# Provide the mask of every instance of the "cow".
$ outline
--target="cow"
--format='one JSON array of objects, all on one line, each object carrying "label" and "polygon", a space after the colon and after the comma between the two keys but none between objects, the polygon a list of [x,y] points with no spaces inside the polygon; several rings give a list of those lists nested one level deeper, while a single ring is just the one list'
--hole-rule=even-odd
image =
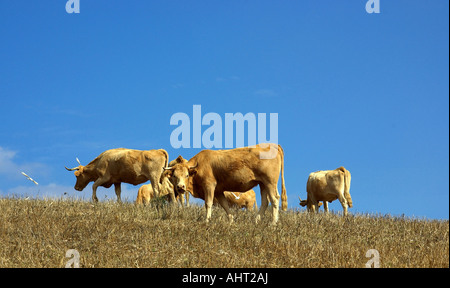
[{"label": "cow", "polygon": [[[160,196],[166,196],[168,201],[174,203],[178,200],[183,206],[184,202],[185,197],[186,199],[186,206],[189,206],[189,193],[174,195],[174,191],[173,186],[170,182],[168,177],[163,176],[161,178],[160,192]],[[137,199],[136,200],[136,204],[139,205],[143,204],[144,206],[149,204],[151,200],[155,197],[153,189],[151,184],[145,184],[140,187],[138,191]]]},{"label": "cow", "polygon": [[[178,200],[183,206],[185,198],[186,200],[186,206],[189,206],[189,193],[178,193],[174,189],[172,184],[169,179],[169,171],[164,170],[161,176],[160,181],[160,196],[167,196],[168,201],[174,203]],[[147,184],[141,186],[138,191],[136,202],[138,205],[142,204],[146,205],[149,204],[150,200],[155,197],[151,184]],[[167,167],[171,167],[178,163],[186,163],[187,161],[181,155],[168,163]]]},{"label": "cow", "polygon": [[[180,190],[174,189],[174,188],[170,180],[170,174],[171,176],[170,170],[164,170],[163,175],[162,173],[161,181],[165,181],[169,183],[164,187],[170,187],[167,185],[170,185],[171,189],[170,191],[174,194],[175,197],[171,197],[173,199],[169,199],[169,201],[174,202],[175,198],[183,205],[185,201],[183,200],[186,200],[186,206],[189,207],[189,202],[190,194],[192,193],[192,189],[190,190]],[[168,167],[171,167],[179,163],[185,163],[189,162],[180,155],[177,158],[169,162]],[[192,178],[190,181],[192,185]]]},{"label": "cow", "polygon": [[[256,210],[257,208],[256,195],[253,189],[250,190],[246,192],[236,192],[224,191],[224,195],[228,203],[229,207],[246,208],[246,209],[252,211],[254,206]],[[219,205],[219,203],[217,199],[215,197],[214,201],[214,205]]]},{"label": "cow", "polygon": [[144,205],[144,206],[149,204],[151,199],[154,198],[154,193],[151,184],[145,184],[140,187],[138,191],[137,198],[135,203],[138,205]]},{"label": "cow", "polygon": [[[273,207],[272,212],[272,223],[274,224],[278,221],[279,207],[279,195],[277,186],[279,177],[281,170],[282,190],[282,210],[287,210],[287,198],[284,177],[284,152],[279,144],[258,144],[258,145],[227,150],[203,150],[190,159],[188,162],[178,163],[171,167],[163,168],[170,171],[170,179],[176,191],[185,191],[189,189],[188,184],[192,186],[192,193],[194,197],[200,198],[205,201],[206,215],[206,222],[209,222],[211,217],[211,208],[215,197],[226,212],[230,221],[233,222],[233,217],[230,212],[228,203],[223,192],[228,191],[244,192],[249,190],[258,185],[260,186],[261,196],[261,206],[258,214],[256,218],[257,223],[267,208],[269,199]],[[188,182],[192,178],[192,185]]]},{"label": "cow", "polygon": [[[225,191],[224,194],[227,200],[230,207],[246,208],[246,209],[252,210],[255,206],[257,210],[256,196],[254,190],[250,190],[245,192],[237,192]],[[183,205],[184,201],[184,198],[186,198],[186,206],[189,206],[189,194],[193,195],[193,191],[192,186],[193,181],[192,177],[191,177],[187,186],[191,189],[186,189],[186,193],[178,193],[182,191],[175,191],[176,199],[179,200]],[[161,178],[161,182],[165,183],[164,187],[169,191],[173,191],[173,186],[170,182],[168,176],[170,170],[165,170]],[[185,163],[189,162],[180,155],[176,159],[169,162],[168,167],[171,167],[178,163]],[[219,205],[218,199],[214,198],[214,205]]]},{"label": "cow", "polygon": [[160,179],[163,169],[168,163],[168,154],[164,149],[154,150],[135,150],[122,148],[118,148],[105,151],[98,156],[86,166],[79,165],[73,168],[64,167],[69,171],[74,171],[77,180],[74,189],[81,192],[90,182],[94,181],[92,199],[95,202],[99,202],[95,192],[100,185],[108,189],[114,184],[118,202],[121,202],[121,182],[137,185],[141,184],[149,180],[156,195],[159,195]]},{"label": "cow", "polygon": [[320,205],[318,201],[323,201],[325,212],[328,212],[328,203],[338,199],[343,207],[344,217],[348,212],[348,207],[353,207],[353,205],[350,193],[351,173],[343,167],[340,167],[334,170],[317,171],[310,174],[307,183],[307,200],[301,200],[299,196],[301,206],[307,206],[308,211],[312,212],[317,211]]}]

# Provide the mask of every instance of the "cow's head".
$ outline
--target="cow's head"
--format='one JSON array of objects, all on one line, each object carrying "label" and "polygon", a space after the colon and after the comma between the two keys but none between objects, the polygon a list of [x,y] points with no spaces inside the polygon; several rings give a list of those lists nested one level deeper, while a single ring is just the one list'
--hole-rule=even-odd
[{"label": "cow's head", "polygon": [[[311,201],[307,200],[303,200],[299,197],[298,197],[300,202],[299,205],[303,207],[307,206],[308,210],[310,210],[312,205]],[[318,202],[318,207],[316,208],[320,208],[323,204],[320,202]]]},{"label": "cow's head", "polygon": [[184,193],[187,191],[192,189],[192,180],[190,181],[191,176],[195,175],[198,164],[194,166],[190,166],[186,161],[181,163],[177,163],[171,167],[164,167],[165,172],[170,181],[174,187],[174,189],[177,194]]},{"label": "cow's head", "polygon": [[69,168],[65,167],[68,171],[75,171],[74,174],[75,175],[77,179],[74,189],[78,191],[82,191],[89,183],[91,180],[89,176],[85,172],[84,166],[80,165],[78,166],[73,168]]}]

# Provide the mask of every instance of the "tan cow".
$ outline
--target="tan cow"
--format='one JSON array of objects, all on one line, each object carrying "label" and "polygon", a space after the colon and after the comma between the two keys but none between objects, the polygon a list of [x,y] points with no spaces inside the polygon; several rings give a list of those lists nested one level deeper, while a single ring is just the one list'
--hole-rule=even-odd
[{"label": "tan cow", "polygon": [[164,149],[143,151],[121,148],[108,150],[102,153],[87,165],[75,167],[70,169],[65,167],[68,171],[73,171],[77,179],[75,186],[75,190],[82,191],[90,182],[94,181],[92,198],[94,202],[98,201],[96,194],[97,186],[101,186],[108,188],[114,184],[118,202],[120,202],[121,188],[120,186],[122,182],[136,185],[141,184],[149,180],[156,195],[159,195],[160,178],[163,171],[163,167],[166,167],[168,163],[168,154]]},{"label": "tan cow", "polygon": [[198,153],[186,163],[178,163],[171,167],[165,169],[170,171],[170,179],[172,183],[177,191],[185,191],[190,188],[189,179],[192,179],[192,196],[205,200],[206,214],[206,221],[209,222],[214,198],[218,200],[219,204],[224,208],[230,220],[234,220],[223,191],[245,192],[251,189],[257,185],[260,185],[261,195],[261,206],[256,219],[257,223],[268,207],[268,199],[272,204],[272,223],[278,222],[279,196],[277,185],[281,170],[282,190],[282,209],[287,210],[287,199],[284,178],[284,152],[280,145],[276,144],[260,144],[254,146],[239,148],[228,150],[204,150]]},{"label": "tan cow", "polygon": [[[182,205],[186,202],[185,206],[189,207],[189,193],[177,193],[174,189],[172,184],[169,179],[169,170],[164,170],[161,176],[160,181],[160,196],[167,196],[168,201],[174,203],[177,201]],[[141,204],[145,205],[149,204],[151,199],[155,197],[151,184],[147,184],[141,186],[138,191],[137,199],[136,200],[136,204]],[[168,163],[167,167],[171,167],[178,163],[188,163],[182,156],[180,156],[174,160],[173,160]]]},{"label": "tan cow", "polygon": [[307,206],[308,210],[312,212],[317,211],[319,206],[320,206],[319,201],[323,201],[324,205],[324,210],[328,213],[328,203],[333,201],[339,199],[344,211],[345,216],[348,212],[348,207],[353,207],[351,196],[349,192],[350,188],[351,176],[350,172],[343,167],[340,167],[334,170],[317,171],[310,174],[307,183],[307,200],[301,200],[299,196],[301,206]]},{"label": "tan cow", "polygon": [[[163,175],[161,177],[160,196],[166,196],[168,201],[174,203],[177,201],[183,205],[185,203],[184,201],[186,198],[186,206],[189,206],[189,193],[174,195],[174,191],[173,186],[170,182],[168,177]],[[135,203],[139,205],[143,204],[144,206],[149,204],[151,200],[155,197],[152,186],[151,184],[146,184],[139,187],[137,198]]]},{"label": "tan cow", "polygon": [[[229,207],[246,208],[246,209],[251,211],[255,207],[256,210],[257,208],[256,195],[253,189],[250,190],[246,192],[234,192],[226,191],[225,190],[224,195],[228,203]],[[217,199],[215,197],[214,201],[214,205],[219,205],[219,203]]]},{"label": "tan cow", "polygon": [[[171,172],[170,170],[165,170],[162,175],[161,181],[165,181],[170,184],[165,185],[167,186],[165,187],[169,187],[168,185],[170,185],[170,191],[176,196],[172,199],[169,199],[169,201],[174,202],[175,197],[181,205],[185,203],[186,207],[189,207],[189,200],[192,188],[191,190],[180,190],[174,189],[174,188],[170,180]],[[183,163],[185,163],[189,162],[180,155],[175,159],[169,162],[168,167],[172,167],[176,164]]]},{"label": "tan cow", "polygon": [[[152,188],[151,184],[146,184],[144,185],[143,185],[139,188],[136,201],[136,204],[141,205],[147,205],[151,202],[149,201],[154,198],[153,188]],[[160,195],[162,194],[161,192]]]}]

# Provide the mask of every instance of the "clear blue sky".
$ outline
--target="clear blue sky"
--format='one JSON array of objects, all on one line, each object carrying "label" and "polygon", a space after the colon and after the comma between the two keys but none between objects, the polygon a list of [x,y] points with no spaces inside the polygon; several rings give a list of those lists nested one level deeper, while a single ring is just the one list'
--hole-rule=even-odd
[{"label": "clear blue sky", "polygon": [[[63,167],[76,165],[75,156],[85,165],[106,149],[121,147],[140,149],[167,149],[172,160],[180,154],[189,159],[201,149],[173,149],[170,143],[170,135],[176,127],[170,125],[170,117],[179,111],[192,116],[193,104],[202,105],[202,114],[213,112],[224,117],[224,113],[278,113],[278,140],[285,150],[285,176],[290,208],[298,208],[298,196],[306,198],[306,181],[310,172],[345,166],[352,174],[351,193],[354,205],[350,212],[375,213],[444,219],[449,218],[449,1],[381,0],[381,14],[366,14],[365,0],[207,1],[131,1],[81,0],[80,14],[66,14],[64,1],[0,1],[0,196],[63,196],[64,191],[69,195],[90,198],[91,184],[82,192],[74,191],[75,177]],[[123,184],[124,197],[135,199],[138,187]],[[99,189],[99,198],[116,198],[112,189]],[[36,186],[21,175],[23,170],[40,183]],[[340,204],[334,201],[329,207],[341,212]]]}]

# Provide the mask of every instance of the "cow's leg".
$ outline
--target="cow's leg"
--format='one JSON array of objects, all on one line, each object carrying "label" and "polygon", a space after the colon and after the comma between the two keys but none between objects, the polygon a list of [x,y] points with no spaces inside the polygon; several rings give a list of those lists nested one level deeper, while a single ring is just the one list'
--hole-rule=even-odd
[{"label": "cow's leg", "polygon": [[223,207],[226,212],[230,222],[231,224],[233,221],[233,216],[230,211],[229,207],[228,202],[225,197],[223,193],[223,192],[221,193],[216,193],[215,196],[221,206]]},{"label": "cow's leg", "polygon": [[160,175],[156,175],[158,174],[155,172],[149,175],[149,179],[153,189],[155,199],[156,198],[159,198],[157,197],[161,196],[160,194],[161,189],[160,180]]},{"label": "cow's leg", "polygon": [[318,207],[319,209],[318,202],[313,195],[308,195],[309,198],[308,199],[310,207],[309,211],[313,213],[316,212],[318,213]]},{"label": "cow's leg", "polygon": [[96,192],[98,185],[95,185],[95,182],[92,187],[93,188],[93,192],[92,197],[93,202],[98,202],[98,199],[96,195]]},{"label": "cow's leg", "polygon": [[268,206],[268,196],[267,189],[261,184],[260,183],[261,199],[261,204],[260,209],[256,218],[256,223],[258,223],[265,212]]},{"label": "cow's leg", "polygon": [[185,194],[186,204],[185,202],[186,207],[190,207],[189,202],[190,194],[191,193],[187,192]]},{"label": "cow's leg", "polygon": [[345,216],[347,216],[348,212],[348,203],[346,199],[343,194],[344,193],[339,193],[339,197],[338,198],[343,208],[344,217]]},{"label": "cow's leg", "polygon": [[329,210],[328,209],[328,202],[327,201],[323,201],[324,210],[327,214]]},{"label": "cow's leg", "polygon": [[214,199],[214,195],[215,187],[211,185],[209,185],[204,188],[205,195],[205,199],[206,217],[206,222],[209,222],[211,217],[213,203]]},{"label": "cow's leg", "polygon": [[104,183],[106,182],[101,178],[98,178],[94,183],[92,187],[93,191],[92,198],[93,202],[98,202],[98,199],[96,195],[96,191],[98,187],[99,186],[103,184]]},{"label": "cow's leg", "polygon": [[268,196],[270,201],[272,205],[272,224],[276,224],[278,220],[279,212],[279,199],[280,197],[277,188],[277,186],[272,184],[273,185],[270,185],[266,186]]},{"label": "cow's leg", "polygon": [[154,192],[154,197],[157,198],[160,196],[160,192],[159,177],[158,179],[154,178],[156,179],[150,179],[151,184]]},{"label": "cow's leg", "polygon": [[121,203],[121,184],[120,182],[118,183],[114,183],[115,191],[117,198],[117,202],[120,203]]}]

